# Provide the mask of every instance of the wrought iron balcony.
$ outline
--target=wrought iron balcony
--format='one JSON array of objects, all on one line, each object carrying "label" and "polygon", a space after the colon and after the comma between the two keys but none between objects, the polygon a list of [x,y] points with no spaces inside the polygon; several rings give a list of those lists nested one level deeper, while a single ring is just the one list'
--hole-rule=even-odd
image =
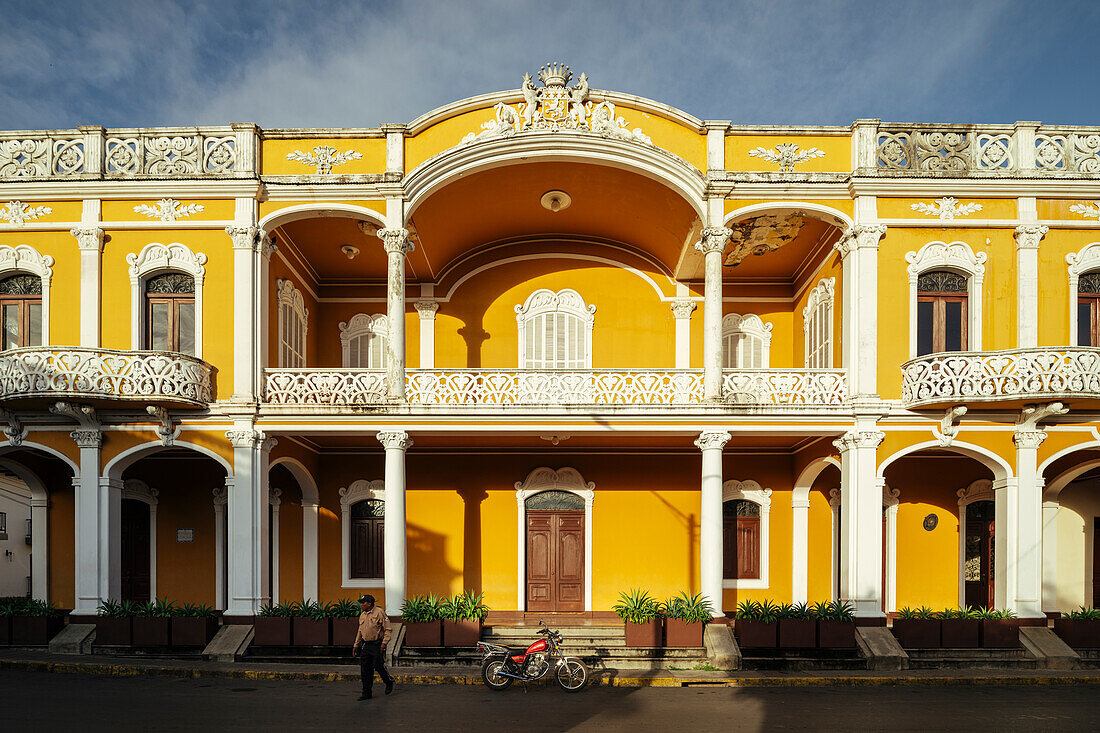
[{"label": "wrought iron balcony", "polygon": [[205,406],[213,401],[212,366],[199,359],[182,353],[151,351],[125,351],[79,347],[67,348],[31,347],[0,352],[0,402],[11,403],[41,399],[74,399],[111,402],[119,400],[175,406]]},{"label": "wrought iron balcony", "polygon": [[1063,349],[1034,348],[983,352],[962,352],[931,354],[903,363],[902,402],[907,408],[934,407],[960,403],[1004,402],[1021,402],[1044,400],[1100,399],[1100,348],[1075,347]]},{"label": "wrought iron balcony", "polygon": [[[702,370],[505,370],[433,369],[406,372],[406,401],[412,406],[519,406],[686,405],[703,403]],[[847,397],[847,381],[843,370],[799,370],[763,369],[725,371],[723,380],[727,403],[739,406],[841,405]],[[265,399],[271,405],[386,405],[385,372],[350,369],[328,370],[306,368],[266,370]]]}]

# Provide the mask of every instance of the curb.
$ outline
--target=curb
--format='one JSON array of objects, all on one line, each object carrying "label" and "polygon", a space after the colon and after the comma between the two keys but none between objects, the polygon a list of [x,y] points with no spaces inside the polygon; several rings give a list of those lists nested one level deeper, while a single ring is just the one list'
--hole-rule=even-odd
[{"label": "curb", "polygon": [[[1100,676],[1085,675],[1015,676],[988,676],[974,677],[952,676],[923,677],[909,676],[875,677],[846,676],[842,677],[765,677],[717,678],[641,677],[601,677],[594,675],[589,685],[628,688],[655,687],[669,688],[688,687],[735,687],[739,688],[857,686],[907,686],[930,687],[955,686],[1024,685],[1048,686],[1061,685],[1100,685]],[[297,672],[237,669],[203,669],[179,667],[138,667],[115,664],[40,661],[34,660],[0,660],[0,671],[12,671],[123,677],[153,677],[206,679],[240,679],[258,681],[290,681],[359,682],[359,672]],[[481,685],[480,677],[457,674],[404,674],[395,669],[392,676],[402,684],[429,685],[453,684],[462,685]]]}]

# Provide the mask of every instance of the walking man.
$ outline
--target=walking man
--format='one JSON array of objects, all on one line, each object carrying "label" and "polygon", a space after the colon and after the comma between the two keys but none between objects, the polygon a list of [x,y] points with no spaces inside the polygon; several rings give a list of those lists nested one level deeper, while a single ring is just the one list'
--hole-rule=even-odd
[{"label": "walking man", "polygon": [[394,680],[384,667],[384,654],[391,636],[391,623],[383,610],[375,606],[375,598],[367,593],[358,599],[362,609],[359,619],[357,635],[353,647],[353,656],[359,656],[361,665],[362,693],[358,700],[371,699],[374,676],[376,669],[385,685],[385,694],[390,694],[394,686]]}]

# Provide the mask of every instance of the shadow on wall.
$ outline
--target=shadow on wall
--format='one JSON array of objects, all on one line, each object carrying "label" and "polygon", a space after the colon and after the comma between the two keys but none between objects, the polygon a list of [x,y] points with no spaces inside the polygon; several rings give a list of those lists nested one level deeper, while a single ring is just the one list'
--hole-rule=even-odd
[{"label": "shadow on wall", "polygon": [[479,593],[483,592],[482,564],[482,530],[481,503],[488,498],[487,492],[480,488],[465,488],[457,491],[463,500],[464,511],[463,532],[463,588]]},{"label": "shadow on wall", "polygon": [[696,547],[698,547],[698,523],[695,513],[685,513],[676,508],[656,491],[649,491],[653,496],[666,506],[669,510],[685,528],[685,537],[687,545],[687,569],[686,576],[688,580],[687,587],[695,593],[698,586],[695,570],[694,559],[696,555]]},{"label": "shadow on wall", "polygon": [[446,561],[446,536],[417,525],[407,524],[406,531],[407,553],[407,596],[432,593],[436,595],[449,594],[453,582],[462,575],[462,570],[448,565]]}]

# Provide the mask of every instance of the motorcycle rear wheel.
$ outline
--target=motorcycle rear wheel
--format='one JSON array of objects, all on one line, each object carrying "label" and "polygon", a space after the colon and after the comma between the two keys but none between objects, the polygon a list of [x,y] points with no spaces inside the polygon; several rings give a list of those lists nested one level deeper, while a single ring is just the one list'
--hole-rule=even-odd
[{"label": "motorcycle rear wheel", "polygon": [[501,691],[506,689],[514,682],[513,678],[499,674],[504,666],[504,661],[499,659],[491,659],[483,664],[481,668],[481,672],[484,684],[488,687],[493,690]]},{"label": "motorcycle rear wheel", "polygon": [[555,677],[560,687],[567,692],[579,692],[586,686],[588,679],[588,670],[584,662],[577,658],[566,657],[555,671]]}]

